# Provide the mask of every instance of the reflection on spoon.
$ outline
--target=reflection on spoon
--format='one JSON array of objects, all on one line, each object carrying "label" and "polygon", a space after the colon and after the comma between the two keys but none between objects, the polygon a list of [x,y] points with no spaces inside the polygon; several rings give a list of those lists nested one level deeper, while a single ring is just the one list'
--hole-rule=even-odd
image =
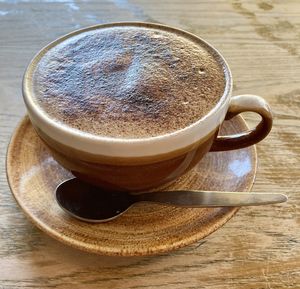
[{"label": "reflection on spoon", "polygon": [[83,221],[96,223],[101,222],[106,222],[114,219],[118,217],[131,207],[134,203],[141,202],[151,202],[183,207],[223,207],[250,206],[272,204],[286,202],[288,197],[282,194],[270,193],[227,192],[195,191],[186,191],[182,190],[176,191],[167,191],[149,192],[135,195],[125,192],[118,192],[104,191],[97,187],[83,182],[76,178],[74,178],[61,183],[56,189],[56,198],[58,203],[63,210],[72,216]]}]

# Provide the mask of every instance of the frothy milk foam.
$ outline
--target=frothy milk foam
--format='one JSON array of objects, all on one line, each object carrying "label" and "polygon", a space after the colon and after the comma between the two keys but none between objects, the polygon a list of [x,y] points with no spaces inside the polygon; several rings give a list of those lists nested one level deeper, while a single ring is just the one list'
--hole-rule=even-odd
[{"label": "frothy milk foam", "polygon": [[224,93],[226,82],[223,65],[216,59],[213,51],[202,45],[178,34],[154,28],[117,26],[92,30],[74,36],[51,48],[42,58],[36,67],[33,76],[34,89],[33,100],[47,115],[63,125],[96,135],[121,138],[145,138],[170,133],[194,123],[209,112],[216,104]]}]

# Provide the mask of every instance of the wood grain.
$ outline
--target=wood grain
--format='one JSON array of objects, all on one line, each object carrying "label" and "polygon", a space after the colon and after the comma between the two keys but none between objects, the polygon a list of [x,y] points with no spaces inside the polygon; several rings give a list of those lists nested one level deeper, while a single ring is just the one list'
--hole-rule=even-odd
[{"label": "wood grain", "polygon": [[[300,280],[300,215],[299,211],[300,163],[300,92],[299,85],[300,63],[300,5],[298,0],[276,1],[200,1],[194,0],[178,1],[136,1],[107,0],[99,1],[17,1],[0,2],[0,141],[0,288],[8,289],[23,288],[211,288],[254,288],[299,288]],[[198,244],[158,257],[139,257],[127,258],[94,256],[65,246],[46,236],[27,221],[10,194],[6,179],[5,166],[6,148],[12,131],[25,112],[20,90],[23,71],[32,57],[41,47],[57,37],[74,29],[98,23],[124,20],[137,20],[159,22],[185,29],[206,39],[222,52],[231,67],[234,79],[234,94],[252,93],[264,96],[272,106],[275,118],[272,133],[257,146],[259,161],[258,173],[253,191],[287,193],[290,198],[288,204],[243,209],[225,226]],[[248,121],[253,125],[256,119],[251,115],[247,115]]]}]

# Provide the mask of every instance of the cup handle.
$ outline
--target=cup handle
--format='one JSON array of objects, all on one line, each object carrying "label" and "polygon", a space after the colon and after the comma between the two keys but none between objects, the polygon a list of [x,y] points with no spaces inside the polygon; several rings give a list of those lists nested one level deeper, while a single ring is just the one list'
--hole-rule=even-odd
[{"label": "cup handle", "polygon": [[239,114],[243,112],[254,112],[259,114],[262,119],[254,129],[243,132],[237,134],[225,136],[218,136],[215,140],[210,150],[211,151],[224,151],[243,148],[257,143],[266,137],[270,131],[272,127],[273,118],[271,110],[267,102],[262,98],[258,96],[254,95],[239,95],[231,98],[229,108],[226,115],[225,120],[228,120]]}]

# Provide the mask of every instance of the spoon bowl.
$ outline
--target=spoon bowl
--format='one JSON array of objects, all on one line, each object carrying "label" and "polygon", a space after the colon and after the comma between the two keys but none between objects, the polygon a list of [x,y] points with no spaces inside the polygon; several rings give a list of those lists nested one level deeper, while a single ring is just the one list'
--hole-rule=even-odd
[{"label": "spoon bowl", "polygon": [[134,198],[129,194],[122,192],[114,192],[101,190],[97,187],[81,181],[76,178],[65,181],[56,188],[56,198],[58,203],[63,210],[74,217],[81,220],[91,222],[106,222],[114,219],[122,214],[130,208],[130,206],[134,204]]}]

